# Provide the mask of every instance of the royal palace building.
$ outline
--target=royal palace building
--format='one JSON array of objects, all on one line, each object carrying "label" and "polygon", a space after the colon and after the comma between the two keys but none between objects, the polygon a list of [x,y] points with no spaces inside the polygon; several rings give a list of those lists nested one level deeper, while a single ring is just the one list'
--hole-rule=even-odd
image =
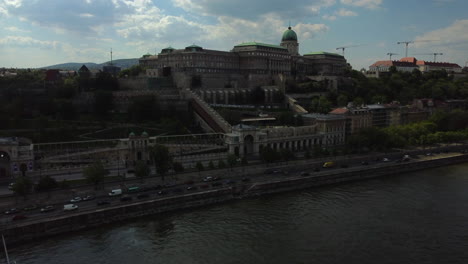
[{"label": "royal palace building", "polygon": [[149,70],[147,70],[149,77],[167,76],[175,72],[180,72],[190,74],[230,74],[253,75],[276,75],[280,74],[284,76],[327,75],[341,75],[346,67],[347,63],[344,57],[334,53],[320,52],[316,52],[300,55],[297,34],[289,27],[283,34],[280,45],[267,44],[256,42],[248,42],[235,45],[231,51],[221,51],[206,49],[202,47],[195,45],[188,46],[183,49],[177,49],[170,47],[165,48],[157,55],[145,55],[140,60],[140,64]]}]

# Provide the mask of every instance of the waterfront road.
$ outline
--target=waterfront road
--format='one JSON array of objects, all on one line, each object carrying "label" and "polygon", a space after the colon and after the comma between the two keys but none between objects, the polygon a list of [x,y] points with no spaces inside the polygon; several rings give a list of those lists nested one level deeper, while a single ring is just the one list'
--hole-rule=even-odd
[{"label": "waterfront road", "polygon": [[[375,156],[355,156],[338,159],[331,158],[290,162],[267,167],[264,165],[237,167],[230,169],[206,171],[200,173],[196,172],[167,176],[164,182],[159,176],[144,180],[130,180],[119,182],[108,183],[102,189],[95,190],[93,186],[89,186],[66,190],[53,191],[49,194],[37,193],[32,194],[25,200],[20,197],[12,196],[0,197],[0,203],[1,207],[0,224],[2,228],[24,222],[59,216],[72,213],[63,211],[63,205],[71,203],[70,199],[77,196],[83,197],[90,195],[94,199],[87,201],[76,202],[79,211],[97,210],[104,207],[115,206],[153,199],[157,199],[191,193],[229,187],[235,187],[241,189],[247,189],[257,183],[262,183],[287,178],[322,176],[332,172],[359,170],[366,168],[376,168],[388,166],[392,166],[395,162],[417,162],[421,160],[437,159],[461,155],[466,155],[459,152],[430,152],[419,155],[411,155],[410,161],[402,161],[401,153]],[[107,196],[110,190],[120,188],[125,189],[132,186],[138,186],[140,190],[136,193],[125,193],[131,200],[121,201],[121,196],[111,197]],[[50,211],[41,213],[40,209],[48,205],[55,208]],[[331,168],[323,168],[323,163],[332,160],[334,164]],[[3,213],[15,207],[19,211],[8,214]],[[107,203],[98,206],[103,200]]]}]

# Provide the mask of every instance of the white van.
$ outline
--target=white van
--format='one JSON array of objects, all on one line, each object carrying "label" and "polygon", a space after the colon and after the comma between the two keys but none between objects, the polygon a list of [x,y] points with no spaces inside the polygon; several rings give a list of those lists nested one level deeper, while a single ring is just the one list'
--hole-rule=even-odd
[{"label": "white van", "polygon": [[122,195],[122,189],[113,189],[115,190],[110,190],[112,191],[107,194],[110,196],[115,196]]},{"label": "white van", "polygon": [[65,204],[63,210],[66,211],[70,211],[78,209],[78,206],[74,204]]}]

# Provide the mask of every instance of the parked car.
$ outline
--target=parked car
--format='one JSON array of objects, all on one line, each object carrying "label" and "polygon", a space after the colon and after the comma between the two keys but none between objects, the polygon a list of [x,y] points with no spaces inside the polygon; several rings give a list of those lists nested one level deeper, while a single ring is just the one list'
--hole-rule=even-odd
[{"label": "parked car", "polygon": [[88,196],[83,197],[83,201],[85,201],[94,200],[95,198],[95,197],[91,195],[86,195]]},{"label": "parked car", "polygon": [[95,203],[99,206],[104,205],[109,205],[110,203],[110,201],[106,200],[100,200]]},{"label": "parked car", "polygon": [[29,218],[25,215],[19,214],[20,215],[16,215],[12,218],[12,222],[13,221],[23,220]]},{"label": "parked car", "polygon": [[107,194],[110,196],[115,196],[122,195],[122,189],[113,189],[115,190],[110,190],[112,191]]},{"label": "parked car", "polygon": [[230,185],[235,184],[235,181],[230,179],[228,180],[227,180],[223,183]]},{"label": "parked car", "polygon": [[12,208],[8,210],[4,212],[4,213],[8,215],[9,214],[14,214],[19,212],[19,210],[15,208]]},{"label": "parked car", "polygon": [[63,208],[64,211],[70,211],[78,209],[78,206],[74,204],[65,204]]},{"label": "parked car", "polygon": [[9,191],[10,190],[13,190],[15,183],[10,183],[8,186]]},{"label": "parked car", "polygon": [[76,197],[75,197],[69,201],[71,202],[69,203],[74,203],[82,201],[82,198],[78,196]]},{"label": "parked car", "polygon": [[190,190],[195,190],[198,188],[195,186],[189,186],[185,189]]},{"label": "parked car", "polygon": [[43,213],[55,210],[55,207],[51,205],[49,205],[47,206],[43,207],[39,210]]},{"label": "parked car", "polygon": [[167,191],[165,190],[161,190],[160,192],[159,190],[157,194],[163,196],[161,195],[166,195],[167,193]]},{"label": "parked car", "polygon": [[208,176],[203,179],[204,182],[213,181],[213,177],[212,176]]}]

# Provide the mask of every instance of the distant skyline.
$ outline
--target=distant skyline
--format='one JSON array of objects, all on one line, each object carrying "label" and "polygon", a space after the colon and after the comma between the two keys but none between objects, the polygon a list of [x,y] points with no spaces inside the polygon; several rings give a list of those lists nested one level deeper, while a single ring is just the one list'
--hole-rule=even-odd
[{"label": "distant skyline", "polygon": [[405,45],[397,45],[398,41],[417,41],[410,45],[408,55],[423,60],[433,61],[433,55],[414,55],[424,53],[444,53],[436,60],[457,63],[463,67],[468,58],[468,1],[464,0],[293,0],[286,1],[274,0],[240,0],[232,1],[210,0],[164,0],[160,1],[144,0],[77,0],[73,1],[53,0],[0,0],[0,67],[32,68],[70,62],[91,62],[100,63],[110,60],[110,49],[113,48],[113,59],[138,58],[147,53],[154,54],[168,46],[182,48],[194,44],[210,49],[230,51],[237,43],[255,41],[279,45],[283,31],[290,25],[298,35],[301,54],[317,51],[342,53],[336,47],[355,46],[345,49],[345,57],[354,69],[368,68],[375,61],[388,59],[387,52],[399,53],[391,58],[398,59],[405,55]]}]

